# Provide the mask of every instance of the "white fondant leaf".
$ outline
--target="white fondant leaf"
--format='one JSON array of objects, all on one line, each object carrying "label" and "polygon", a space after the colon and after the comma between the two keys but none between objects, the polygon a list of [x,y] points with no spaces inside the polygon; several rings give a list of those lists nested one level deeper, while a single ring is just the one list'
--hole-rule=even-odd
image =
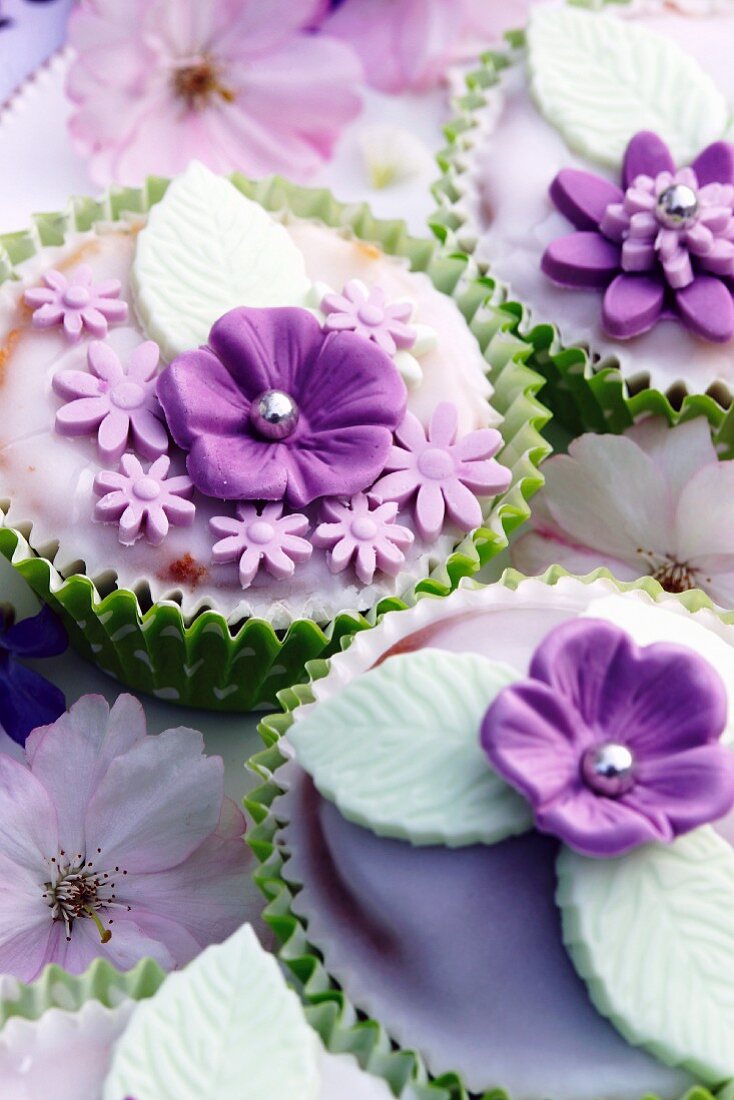
[{"label": "white fondant leaf", "polygon": [[310,286],[303,257],[286,230],[257,203],[244,197],[227,179],[216,175],[196,161],[171,183],[162,201],[151,209],[147,224],[138,237],[132,275],[138,311],[148,334],[160,345],[165,360],[206,343],[213,323],[227,311],[238,306],[262,307],[303,305]]},{"label": "white fondant leaf", "polygon": [[527,33],[531,87],[541,112],[560,132],[571,149],[602,164],[619,168],[629,139],[640,130],[653,130],[667,142],[679,165],[689,164],[707,144],[722,137],[730,119],[725,97],[695,59],[685,53],[678,44],[637,23],[568,6],[539,5],[532,10]]},{"label": "white fondant leaf", "polygon": [[564,942],[597,1010],[609,1018],[630,1044],[642,1046],[663,1062],[689,1070],[697,1079],[714,1086],[734,1075],[734,849],[709,826],[683,836],[670,845],[648,845],[617,859],[589,859],[564,848],[558,857],[558,903],[562,910]]},{"label": "white fondant leaf", "polygon": [[170,974],[154,998],[140,1002],[116,1048],[103,1093],[104,1100],[122,1100],[127,1096],[140,1100],[176,1100],[215,1097],[219,1100],[242,1100],[246,1097],[271,1100],[317,1100],[320,1094],[320,1041],[307,1024],[297,997],[287,987],[275,959],[262,949],[250,925],[244,925],[223,944],[209,947],[182,971]]},{"label": "white fondant leaf", "polygon": [[491,844],[532,827],[530,806],[493,771],[479,742],[480,725],[486,709],[501,689],[520,677],[509,667],[474,654],[456,654],[428,648],[418,652],[394,656],[305,713],[293,725],[287,735],[300,764],[311,774],[318,790],[338,807],[343,816],[381,835],[408,840],[416,845],[439,844],[456,847],[478,843]]}]

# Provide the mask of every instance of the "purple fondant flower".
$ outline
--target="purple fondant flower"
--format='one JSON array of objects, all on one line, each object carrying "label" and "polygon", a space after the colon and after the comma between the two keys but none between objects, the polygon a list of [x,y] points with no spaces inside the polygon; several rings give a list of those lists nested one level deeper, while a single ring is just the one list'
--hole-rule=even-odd
[{"label": "purple fondant flower", "polygon": [[131,437],[133,446],[144,458],[156,458],[168,449],[168,437],[155,391],[159,352],[158,346],[152,341],[143,342],[132,353],[124,366],[112,348],[104,342],[94,341],[88,347],[89,372],[71,369],[55,373],[52,384],[54,391],[67,402],[56,414],[55,428],[61,435],[76,436],[97,433],[99,450],[104,461],[112,463],[120,459]]},{"label": "purple fondant flower", "polygon": [[264,506],[261,512],[252,504],[237,504],[236,517],[218,516],[210,519],[210,529],[220,540],[213,546],[213,560],[217,563],[239,562],[239,578],[243,588],[249,587],[262,565],[272,577],[283,579],[293,576],[297,564],[307,561],[313,552],[312,544],[303,537],[310,524],[306,516],[299,514],[283,515],[282,503],[272,503]]},{"label": "purple fondant flower", "polygon": [[7,735],[18,744],[23,745],[29,733],[36,727],[54,721],[66,710],[65,696],[60,689],[34,670],[21,663],[24,659],[56,656],[64,652],[68,644],[65,632],[59,621],[46,606],[35,616],[16,622],[12,608],[0,606],[0,724]]},{"label": "purple fondant flower", "polygon": [[406,402],[406,389],[389,357],[374,344],[351,333],[324,333],[316,319],[306,310],[295,308],[254,309],[242,307],[225,314],[212,328],[208,346],[182,354],[158,378],[158,395],[175,442],[189,452],[187,466],[195,486],[206,495],[220,499],[284,500],[300,508],[323,496],[349,496],[369,486],[382,471],[391,443],[392,431],[402,418]]},{"label": "purple fondant flower", "polygon": [[582,170],[564,169],[556,177],[549,192],[556,207],[575,225],[577,232],[552,242],[542,258],[542,270],[558,284],[572,288],[604,290],[602,321],[607,334],[614,338],[629,339],[650,330],[661,318],[677,318],[693,333],[712,342],[728,342],[734,334],[734,146],[721,141],[707,147],[690,167],[677,171],[668,148],[657,135],[642,131],[632,139],[625,154],[622,187]]},{"label": "purple fondant flower", "polygon": [[727,720],[727,696],[723,681],[711,665],[685,646],[662,643],[639,648],[622,629],[604,620],[576,619],[560,625],[547,636],[533,655],[529,679],[502,690],[486,713],[481,730],[481,742],[495,770],[531,802],[539,830],[556,835],[575,850],[592,857],[617,856],[648,842],[671,842],[677,835],[724,816],[734,804],[734,753],[719,742]]},{"label": "purple fondant flower", "polygon": [[447,515],[456,525],[468,532],[480,526],[484,520],[477,496],[492,496],[508,488],[512,474],[492,458],[502,445],[502,436],[494,429],[478,429],[457,441],[458,417],[455,405],[444,401],[435,408],[426,432],[418,419],[409,411],[395,434],[398,445],[391,448],[384,467],[390,472],[375,484],[372,491],[379,499],[397,501],[400,505],[415,496],[415,522],[421,537],[429,541],[435,540],[442,531]]},{"label": "purple fondant flower", "polygon": [[341,294],[326,294],[320,307],[326,316],[324,326],[327,331],[353,331],[377,344],[387,354],[393,356],[398,349],[408,350],[415,344],[417,336],[416,330],[408,324],[414,308],[411,302],[387,302],[385,293],[380,286],[368,287],[358,279],[352,279],[345,286]]},{"label": "purple fondant flower", "polygon": [[187,475],[167,477],[171,460],[165,455],[159,457],[146,472],[137,458],[131,454],[124,454],[121,460],[120,471],[101,471],[94,480],[94,491],[102,497],[95,505],[95,518],[102,522],[119,522],[119,541],[124,545],[131,545],[143,534],[151,545],[158,546],[167,535],[170,526],[191,526],[195,516],[195,504],[189,499],[193,492],[193,484]]},{"label": "purple fondant flower", "polygon": [[369,499],[367,495],[359,493],[348,503],[337,501],[325,501],[322,511],[327,520],[317,527],[311,539],[315,546],[329,548],[328,563],[332,573],[342,572],[353,560],[357,576],[365,584],[371,583],[377,569],[391,576],[397,575],[405,559],[404,550],[415,540],[411,530],[395,523],[398,507],[394,502],[380,504]]},{"label": "purple fondant flower", "polygon": [[111,279],[93,285],[93,273],[90,267],[82,264],[68,278],[59,271],[49,270],[43,274],[44,287],[29,288],[24,295],[25,303],[34,309],[31,322],[35,328],[43,329],[62,324],[66,335],[71,341],[78,341],[85,327],[94,337],[101,338],[106,335],[109,322],[120,322],[126,319],[128,311],[127,303],[118,299],[122,284],[117,280]]},{"label": "purple fondant flower", "polygon": [[180,726],[149,737],[142,705],[130,695],[121,695],[111,708],[101,696],[86,695],[52,724],[35,729],[26,742],[24,762],[0,752],[0,864],[4,881],[0,897],[0,971],[31,982],[48,963],[57,963],[73,974],[82,974],[99,955],[123,970],[149,955],[166,969],[180,968],[209,944],[227,938],[242,922],[248,860],[243,840],[245,821],[235,804],[224,796],[222,759],[204,756],[202,734]]}]

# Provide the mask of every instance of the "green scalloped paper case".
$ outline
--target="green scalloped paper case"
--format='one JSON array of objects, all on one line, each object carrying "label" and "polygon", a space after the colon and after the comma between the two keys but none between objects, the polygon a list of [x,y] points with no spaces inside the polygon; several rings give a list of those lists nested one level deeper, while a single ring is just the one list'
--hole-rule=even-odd
[{"label": "green scalloped paper case", "polygon": [[[0,526],[0,550],[41,599],[62,617],[74,647],[105,671],[134,690],[149,693],[167,701],[221,711],[245,711],[274,705],[278,692],[305,677],[306,662],[337,652],[353,633],[370,627],[383,612],[404,607],[410,599],[386,598],[367,614],[345,611],[324,627],[304,618],[279,633],[265,619],[247,619],[234,630],[217,611],[204,611],[187,624],[175,602],[163,601],[144,611],[134,591],[120,588],[102,594],[85,574],[62,577],[51,562],[35,553],[22,531]],[[532,350],[508,322],[507,315],[486,305],[493,286],[485,279],[467,277],[467,258],[446,254],[434,241],[409,237],[403,221],[377,221],[365,204],[347,206],[336,201],[327,190],[303,189],[277,177],[255,183],[236,173],[231,180],[240,191],[273,213],[286,209],[296,217],[316,219],[380,246],[387,253],[407,258],[413,270],[425,272],[439,290],[453,297],[479,340],[495,390],[491,403],[503,415],[502,433],[506,443],[497,458],[513,470],[511,488],[495,501],[483,527],[465,539],[435,573],[417,583],[416,591],[442,595],[454,589],[462,577],[471,576],[507,545],[509,534],[530,515],[528,500],[543,482],[537,466],[551,449],[539,432],[551,416],[535,397],[544,380],[525,364]],[[142,189],[112,189],[102,200],[74,199],[65,213],[37,215],[33,229],[0,238],[0,281],[13,276],[14,266],[33,255],[41,247],[62,244],[68,230],[89,230],[99,221],[120,219],[127,213],[142,214],[163,197],[168,181],[154,178]]]},{"label": "green scalloped paper case", "polygon": [[76,1012],[86,1001],[95,1000],[112,1009],[125,997],[137,1001],[153,996],[164,980],[166,974],[152,958],[143,959],[131,970],[124,972],[118,970],[103,958],[95,960],[83,974],[75,977],[55,964],[48,965],[34,982],[25,984],[5,976],[0,977],[0,1028],[13,1017],[35,1020],[51,1007]]},{"label": "green scalloped paper case", "polygon": [[[545,380],[540,397],[552,412],[554,421],[574,437],[586,431],[620,433],[644,415],[663,415],[672,424],[704,413],[717,433],[723,436],[729,447],[734,447],[734,407],[725,386],[714,386],[705,394],[691,394],[680,384],[663,393],[642,381],[625,379],[612,359],[594,361],[585,347],[564,345],[554,324],[547,322],[532,324],[528,309],[500,281],[483,271],[493,309],[504,318],[505,331],[524,341],[532,349],[527,364]],[[429,217],[429,227],[445,249],[457,258],[471,261],[476,242],[466,231],[460,210],[464,156],[478,123],[477,114],[486,104],[486,93],[497,85],[503,71],[517,60],[517,52],[525,43],[523,30],[507,33],[507,48],[482,54],[480,67],[465,75],[467,93],[454,99],[454,116],[443,129],[448,143],[437,157],[441,175],[431,189],[440,207]],[[634,0],[566,0],[572,6],[594,9],[628,7]]]},{"label": "green scalloped paper case", "polygon": [[[267,902],[262,917],[280,941],[279,956],[296,981],[306,1007],[306,1014],[329,1050],[354,1052],[363,1066],[387,1079],[398,1097],[413,1100],[471,1100],[462,1078],[454,1073],[430,1080],[419,1053],[396,1048],[378,1021],[360,1016],[345,994],[330,977],[317,948],[309,942],[306,924],[292,911],[293,892],[283,876],[284,848],[277,835],[281,826],[271,809],[274,800],[284,792],[278,781],[277,771],[286,761],[277,744],[293,722],[293,712],[299,705],[315,702],[311,684],[329,674],[329,660],[321,658],[308,665],[309,682],[294,686],[280,694],[281,712],[266,717],[258,728],[266,749],[251,758],[247,766],[263,782],[245,798],[245,807],[253,822],[246,837],[259,865],[253,875]],[[656,600],[669,594],[651,577],[632,582],[619,582],[608,570],[601,568],[581,579],[586,584],[601,578],[609,581],[620,591],[642,590]],[[702,591],[692,590],[674,597],[691,612],[706,608],[714,611],[723,621],[734,625],[734,613],[722,614]],[[734,1100],[734,1081],[715,1093],[702,1086],[689,1090],[681,1100]],[[552,566],[539,580],[551,587],[570,574],[560,566]],[[528,578],[509,568],[497,583],[514,590]],[[503,1089],[493,1089],[475,1100],[513,1100]],[[658,1100],[648,1094],[639,1100]],[[469,586],[482,587],[477,582],[469,581]]]}]

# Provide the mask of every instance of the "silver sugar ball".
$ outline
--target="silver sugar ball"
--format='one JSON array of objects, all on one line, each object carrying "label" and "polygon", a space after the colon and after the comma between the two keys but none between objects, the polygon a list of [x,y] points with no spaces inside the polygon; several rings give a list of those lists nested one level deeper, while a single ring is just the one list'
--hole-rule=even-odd
[{"label": "silver sugar ball", "polygon": [[581,771],[585,783],[595,792],[608,797],[619,797],[631,789],[634,784],[634,756],[628,747],[618,743],[612,742],[594,746],[587,749],[582,759]]},{"label": "silver sugar ball", "polygon": [[266,391],[252,402],[250,414],[251,424],[260,435],[270,440],[281,440],[291,435],[297,426],[299,418],[299,409],[293,398],[288,394],[280,390],[272,389]]},{"label": "silver sugar ball", "polygon": [[658,198],[656,209],[658,220],[665,226],[669,228],[682,228],[692,223],[698,214],[699,206],[698,199],[695,191],[687,185],[679,183],[670,186],[663,191]]}]

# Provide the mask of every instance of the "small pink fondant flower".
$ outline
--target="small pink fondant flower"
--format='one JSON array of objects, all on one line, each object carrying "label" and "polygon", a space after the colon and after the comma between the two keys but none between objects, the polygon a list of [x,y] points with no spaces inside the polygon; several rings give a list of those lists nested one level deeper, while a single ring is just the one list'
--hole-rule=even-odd
[{"label": "small pink fondant flower", "polygon": [[126,302],[119,300],[121,285],[119,281],[112,279],[93,284],[93,273],[90,267],[82,264],[68,278],[57,270],[48,270],[43,275],[44,287],[29,288],[24,295],[25,303],[34,309],[32,320],[33,328],[44,329],[61,324],[68,339],[74,342],[78,341],[85,327],[94,337],[101,338],[107,334],[109,322],[121,322],[127,319],[128,307]]},{"label": "small pink fondant flower", "polygon": [[210,529],[220,540],[213,546],[213,561],[221,564],[239,560],[239,578],[243,588],[249,587],[261,566],[275,579],[286,579],[294,574],[296,565],[308,561],[313,551],[311,543],[302,537],[307,531],[309,522],[306,516],[300,514],[282,515],[284,506],[280,503],[265,504],[261,514],[252,504],[237,504],[236,517],[217,516],[210,519]]},{"label": "small pink fondant flower", "polygon": [[378,286],[368,287],[360,280],[352,279],[345,286],[341,294],[326,294],[320,307],[326,315],[324,326],[327,331],[353,331],[377,344],[385,353],[392,356],[399,349],[409,349],[416,343],[417,332],[407,324],[413,310],[412,302],[396,302],[388,304],[383,289]]},{"label": "small pink fondant flower", "polygon": [[26,742],[25,763],[0,752],[0,858],[4,883],[0,896],[0,972],[12,974],[22,981],[32,981],[47,963],[57,963],[75,975],[84,972],[98,955],[124,970],[150,955],[165,969],[183,966],[210,943],[223,941],[245,918],[243,905],[248,859],[242,837],[246,827],[242,814],[224,795],[222,758],[204,756],[201,733],[181,727],[148,737],[144,710],[135,698],[122,694],[111,709],[101,696],[86,695],[53,724],[35,729]]},{"label": "small pink fondant flower", "polygon": [[124,454],[121,460],[121,472],[101,471],[95,479],[94,490],[102,498],[95,504],[94,517],[101,522],[119,522],[119,540],[124,545],[132,545],[142,533],[151,545],[158,546],[167,535],[170,526],[191,526],[195,515],[195,505],[189,498],[193,492],[193,484],[188,476],[183,475],[167,478],[170,460],[166,454],[158,458],[146,472],[137,458],[131,454]]},{"label": "small pink fondant flower", "polygon": [[445,402],[438,405],[432,416],[427,433],[415,415],[408,413],[394,435],[399,445],[393,447],[384,466],[389,472],[373,486],[372,493],[380,499],[404,503],[415,495],[415,522],[421,537],[433,542],[442,531],[446,516],[464,531],[470,531],[482,525],[483,513],[477,497],[493,496],[507,489],[511,479],[510,472],[493,458],[503,443],[497,430],[487,428],[474,431],[457,441],[458,413],[453,403]]},{"label": "small pink fondant flower", "polygon": [[130,434],[135,449],[145,458],[153,459],[167,451],[169,439],[155,391],[159,352],[157,345],[151,341],[144,342],[133,351],[124,367],[110,346],[100,341],[89,344],[88,355],[89,373],[78,370],[60,370],[53,378],[53,390],[68,403],[58,410],[55,423],[56,431],[65,436],[89,435],[98,430],[98,445],[103,461],[111,463],[118,461],[127,447]]},{"label": "small pink fondant flower", "polygon": [[329,159],[343,126],[360,112],[361,63],[352,48],[330,37],[309,33],[317,5],[316,0],[136,0],[84,0],[73,8],[68,39],[76,54],[65,89],[76,107],[69,126],[77,148],[90,158],[91,177],[104,187],[114,180],[127,184],[140,182],[150,173],[173,175],[183,171],[192,159],[200,160],[217,173],[241,170],[254,177],[280,172],[303,179]]},{"label": "small pink fondant flower", "polygon": [[331,549],[328,555],[329,567],[333,573],[341,572],[354,560],[356,574],[365,585],[371,583],[377,569],[391,576],[397,575],[405,559],[404,549],[412,544],[414,537],[409,529],[394,523],[398,509],[397,504],[372,502],[366,494],[361,493],[354,496],[348,504],[335,500],[325,502],[322,510],[328,521],[321,523],[312,535],[312,541],[315,546]]}]

